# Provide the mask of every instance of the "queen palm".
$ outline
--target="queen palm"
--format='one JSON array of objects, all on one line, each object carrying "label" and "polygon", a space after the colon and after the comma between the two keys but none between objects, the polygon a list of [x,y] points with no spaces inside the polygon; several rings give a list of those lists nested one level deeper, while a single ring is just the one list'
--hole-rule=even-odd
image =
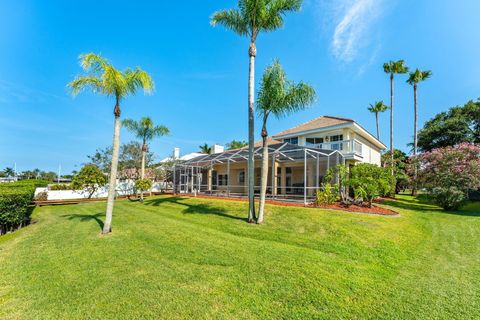
[{"label": "queen palm", "polygon": [[211,152],[211,147],[206,143],[204,144],[199,146],[199,149],[201,153],[210,154]]},{"label": "queen palm", "polygon": [[[430,70],[422,71],[417,68],[415,71],[410,73],[406,82],[413,86],[414,98],[414,141],[413,154],[415,158],[417,151],[417,122],[418,118],[417,103],[417,87],[418,83],[422,82],[430,77],[432,73]],[[416,195],[417,173],[417,167],[415,164],[414,169],[414,175],[413,180],[412,195]]]},{"label": "queen palm", "polygon": [[[137,138],[142,140],[142,150],[141,173],[141,179],[143,180],[145,177],[145,160],[146,154],[148,150],[148,142],[157,137],[163,136],[169,134],[169,129],[162,125],[155,125],[150,117],[142,117],[139,121],[135,121],[131,119],[126,119],[122,121],[122,125],[134,134]],[[139,200],[143,202],[143,191],[141,191]]]},{"label": "queen palm", "polygon": [[375,114],[376,125],[377,139],[380,140],[379,129],[379,113],[385,112],[388,108],[388,106],[383,103],[385,102],[381,101],[379,101],[372,104],[369,105],[371,106],[367,109],[371,112]]},{"label": "queen palm", "polygon": [[389,61],[383,65],[384,72],[390,74],[390,137],[391,169],[391,174],[394,175],[394,157],[393,159],[394,151],[394,74],[404,74],[408,72],[408,68],[406,65],[404,60],[399,60],[395,61]]},{"label": "queen palm", "polygon": [[223,10],[214,13],[211,19],[211,24],[214,26],[218,24],[222,25],[240,35],[249,37],[250,43],[248,52],[249,56],[248,108],[248,141],[249,145],[248,168],[248,195],[249,203],[248,222],[255,222],[254,193],[254,81],[256,49],[256,39],[260,32],[266,32],[275,30],[283,26],[284,21],[283,17],[287,12],[300,10],[302,0],[238,0],[238,9]]},{"label": "queen palm", "polygon": [[111,232],[112,224],[112,218],[116,185],[117,170],[119,153],[120,135],[120,114],[121,116],[120,102],[128,96],[133,95],[141,88],[146,93],[153,92],[154,84],[148,73],[138,68],[121,71],[117,70],[109,61],[99,55],[92,53],[80,55],[80,64],[86,73],[85,75],[78,76],[71,82],[68,85],[73,95],[75,96],[84,90],[89,89],[94,93],[98,93],[115,99],[115,104],[113,112],[114,116],[114,131],[113,140],[112,161],[110,173],[109,186],[105,221],[102,233],[105,234]]},{"label": "queen palm", "polygon": [[[279,62],[275,60],[265,71],[262,80],[257,100],[257,111],[262,117],[262,129],[261,133],[262,139],[262,156],[261,179],[260,202],[257,223],[262,223],[264,219],[264,212],[268,174],[268,161],[269,157],[268,148],[268,141],[267,122],[268,118],[271,114],[277,118],[283,117],[287,115],[304,109],[314,101],[315,97],[315,90],[310,86],[302,82],[296,84],[286,79],[286,75]],[[275,174],[272,169],[272,175]]]}]

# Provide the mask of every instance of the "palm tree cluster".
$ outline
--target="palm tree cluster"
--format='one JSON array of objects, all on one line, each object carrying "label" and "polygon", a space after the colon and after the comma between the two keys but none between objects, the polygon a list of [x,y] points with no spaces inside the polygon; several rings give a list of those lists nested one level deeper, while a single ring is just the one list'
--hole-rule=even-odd
[{"label": "palm tree cluster", "polygon": [[[406,82],[413,86],[414,98],[414,133],[413,135],[414,139],[413,156],[416,156],[417,152],[417,123],[418,119],[417,102],[417,85],[430,77],[432,73],[430,70],[422,71],[418,68],[413,72],[409,72],[409,69],[404,60],[399,60],[395,61],[391,61],[384,63],[383,68],[384,72],[390,75],[390,106],[387,106],[381,101],[370,104],[369,111],[375,114],[376,122],[377,138],[380,139],[379,130],[379,114],[389,109],[390,111],[390,155],[391,157],[390,162],[391,172],[393,176],[395,171],[394,150],[394,82],[395,74],[408,74],[409,76]],[[413,181],[412,194],[416,194],[417,170],[415,166]]]},{"label": "palm tree cluster", "polygon": [[[120,133],[121,123],[120,119],[121,113],[120,103],[127,97],[131,95],[135,95],[137,91],[142,90],[147,94],[152,93],[154,89],[154,83],[149,74],[138,67],[134,69],[127,68],[123,71],[118,70],[106,59],[95,53],[89,53],[80,55],[80,65],[85,72],[85,74],[78,76],[67,85],[74,96],[87,89],[95,93],[101,94],[114,99],[115,103],[113,110],[114,118],[114,127],[112,157],[112,162],[110,171],[106,215],[102,233],[105,234],[110,233],[112,229],[112,220],[116,186],[120,141]],[[134,131],[139,138],[143,139],[144,149],[146,153],[146,142],[156,136],[168,133],[168,128],[161,126],[154,126],[153,122],[148,118],[143,118],[137,124],[133,121],[129,120],[124,123],[129,129]]]}]

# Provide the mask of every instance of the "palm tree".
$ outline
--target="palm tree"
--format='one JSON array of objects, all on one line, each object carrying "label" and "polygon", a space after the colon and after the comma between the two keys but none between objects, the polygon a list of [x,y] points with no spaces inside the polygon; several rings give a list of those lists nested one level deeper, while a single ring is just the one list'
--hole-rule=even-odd
[{"label": "palm tree", "polygon": [[246,141],[236,140],[232,140],[232,141],[226,144],[226,146],[227,150],[231,150],[243,148],[249,145],[248,144]]},{"label": "palm tree", "polygon": [[148,73],[138,68],[121,71],[117,70],[110,62],[99,55],[92,53],[80,55],[80,65],[87,74],[78,76],[71,82],[68,85],[73,95],[75,96],[85,89],[89,89],[94,93],[98,93],[115,99],[114,114],[114,129],[112,159],[106,212],[106,216],[102,233],[105,234],[111,232],[113,211],[116,183],[120,138],[120,117],[121,113],[120,106],[120,102],[128,96],[133,95],[141,88],[146,93],[152,92],[154,87],[153,81]]},{"label": "palm tree", "polygon": [[391,170],[391,174],[394,175],[394,161],[393,157],[394,153],[394,74],[404,74],[408,72],[408,68],[406,65],[404,60],[399,60],[395,61],[389,61],[383,65],[384,72],[390,74],[390,141],[391,163],[392,165]]},{"label": "palm tree", "polygon": [[[417,68],[415,71],[410,73],[407,82],[408,84],[413,85],[414,97],[414,140],[413,155],[415,159],[417,152],[417,122],[418,118],[417,103],[417,84],[429,78],[432,74],[431,70],[422,71]],[[412,195],[416,195],[417,173],[417,166],[415,163],[414,168],[414,175],[413,180]]]},{"label": "palm tree", "polygon": [[204,144],[199,146],[199,149],[201,153],[210,154],[211,152],[211,147],[209,147],[207,143]]},{"label": "palm tree", "polygon": [[309,105],[314,102],[315,96],[315,90],[310,86],[302,82],[296,84],[286,79],[286,75],[279,62],[275,60],[265,71],[263,76],[261,85],[257,100],[257,112],[263,117],[261,134],[262,138],[262,156],[261,179],[260,203],[257,223],[262,223],[264,219],[264,212],[268,174],[268,142],[267,121],[270,114],[274,115],[277,119],[304,109]]},{"label": "palm tree", "polygon": [[[169,134],[169,130],[166,126],[160,125],[155,126],[155,125],[150,117],[142,117],[139,121],[135,121],[131,119],[126,119],[122,121],[122,125],[130,131],[138,138],[142,140],[142,150],[141,173],[141,179],[143,180],[145,176],[145,160],[146,154],[148,150],[148,141],[151,141],[153,138],[163,136]],[[143,189],[140,194],[140,201],[143,202]]]},{"label": "palm tree", "polygon": [[4,172],[4,173],[7,177],[11,177],[15,176],[15,170],[11,167],[6,167],[3,172]]},{"label": "palm tree", "polygon": [[215,27],[218,23],[240,35],[249,37],[250,43],[248,52],[249,56],[248,108],[248,141],[249,145],[248,168],[248,195],[249,203],[248,222],[255,222],[254,194],[254,82],[256,47],[256,39],[260,32],[266,32],[275,30],[283,26],[284,20],[284,16],[287,12],[300,10],[302,0],[238,0],[238,9],[230,9],[215,12],[211,19],[211,24]]},{"label": "palm tree", "polygon": [[381,101],[379,101],[372,104],[369,105],[371,106],[367,109],[371,112],[375,114],[376,121],[376,125],[377,139],[380,140],[379,129],[379,113],[384,112],[388,109],[388,106],[383,103],[385,102]]}]

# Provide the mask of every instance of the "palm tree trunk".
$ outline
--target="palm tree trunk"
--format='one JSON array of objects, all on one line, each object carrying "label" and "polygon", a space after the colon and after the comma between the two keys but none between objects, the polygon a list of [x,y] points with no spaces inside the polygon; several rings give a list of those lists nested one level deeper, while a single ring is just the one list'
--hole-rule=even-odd
[{"label": "palm tree trunk", "polygon": [[378,112],[375,113],[376,119],[376,127],[377,135],[377,139],[380,140],[379,131],[379,123]]},{"label": "palm tree trunk", "polygon": [[268,175],[268,159],[269,155],[268,150],[268,144],[267,140],[268,134],[266,128],[266,124],[267,118],[265,117],[263,121],[262,134],[262,148],[263,146],[262,155],[261,180],[260,200],[258,217],[257,222],[259,224],[263,223],[264,217],[264,211],[266,195]]},{"label": "palm tree trunk", "polygon": [[393,177],[394,173],[394,137],[393,139],[394,133],[394,128],[393,130],[394,122],[394,77],[393,73],[391,73],[390,78],[390,102],[391,100],[390,107],[390,142],[391,162],[391,174]]},{"label": "palm tree trunk", "polygon": [[105,234],[110,233],[112,229],[112,220],[114,203],[116,184],[118,161],[119,155],[120,133],[120,108],[119,103],[117,98],[117,100],[114,111],[115,120],[114,121],[113,149],[112,152],[112,160],[107,201],[106,216],[104,224],[102,233]]},{"label": "palm tree trunk", "polygon": [[249,203],[248,222],[251,223],[255,222],[255,214],[254,191],[254,81],[255,65],[256,47],[254,42],[252,41],[249,48],[249,73],[248,96],[248,130],[249,144],[248,151],[249,149],[248,162],[248,197]]},{"label": "palm tree trunk", "polygon": [[[145,176],[145,166],[146,148],[146,144],[144,143],[142,147],[142,153],[141,170],[141,180],[143,180]],[[140,200],[142,203],[144,199],[143,190],[141,190],[140,195]]]},{"label": "palm tree trunk", "polygon": [[417,122],[418,118],[417,103],[417,85],[415,82],[413,87],[414,91],[414,142],[413,155],[415,160],[414,163],[413,181],[412,192],[412,196],[415,196],[417,193],[417,163],[415,158],[417,153]]}]

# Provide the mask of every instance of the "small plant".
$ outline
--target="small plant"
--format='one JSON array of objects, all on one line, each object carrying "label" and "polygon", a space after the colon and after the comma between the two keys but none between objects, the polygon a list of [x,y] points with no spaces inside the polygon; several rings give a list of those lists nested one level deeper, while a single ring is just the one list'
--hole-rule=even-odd
[{"label": "small plant", "polygon": [[44,201],[48,200],[48,193],[45,191],[41,192],[39,192],[34,198],[35,200],[40,201]]},{"label": "small plant", "polygon": [[48,187],[50,188],[48,189],[53,190],[72,190],[72,186],[69,184],[55,184]]},{"label": "small plant", "polygon": [[351,168],[351,177],[347,184],[353,188],[356,200],[366,201],[369,207],[371,207],[373,199],[390,193],[395,185],[394,178],[390,174],[389,169],[380,167],[369,163],[361,163]]},{"label": "small plant", "polygon": [[321,190],[317,190],[316,195],[316,205],[321,206],[330,205],[336,202],[338,198],[338,189],[337,185],[333,185],[330,183],[322,183],[321,188]]},{"label": "small plant", "polygon": [[433,188],[428,194],[428,195],[434,202],[442,207],[446,210],[455,210],[460,208],[464,204],[467,199],[467,196],[465,192],[461,190],[454,186],[448,188],[438,187]]},{"label": "small plant", "polygon": [[135,188],[140,191],[147,191],[151,189],[152,185],[152,184],[151,180],[147,179],[140,179],[135,181]]},{"label": "small plant", "polygon": [[92,164],[87,164],[80,170],[78,174],[74,177],[71,185],[74,190],[85,190],[88,194],[88,198],[90,199],[96,191],[107,183],[107,179],[103,172],[96,166]]}]

